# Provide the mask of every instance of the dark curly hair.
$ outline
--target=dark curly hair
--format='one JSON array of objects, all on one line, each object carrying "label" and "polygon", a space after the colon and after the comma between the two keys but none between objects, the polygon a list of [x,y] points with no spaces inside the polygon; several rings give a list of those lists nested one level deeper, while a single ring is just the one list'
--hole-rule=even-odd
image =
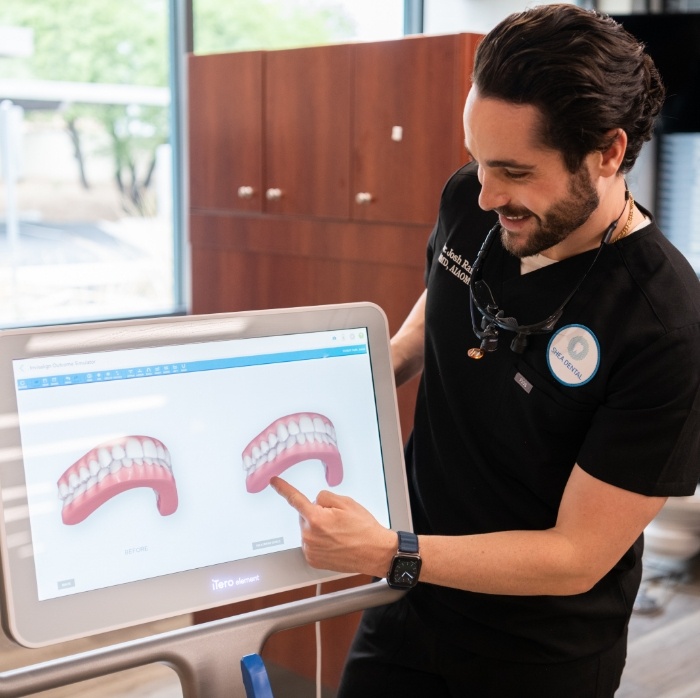
[{"label": "dark curly hair", "polygon": [[560,151],[569,170],[576,173],[588,153],[606,150],[611,144],[609,132],[620,127],[627,133],[628,145],[620,170],[626,173],[634,165],[643,143],[651,138],[655,121],[662,107],[665,93],[658,71],[640,43],[619,24],[605,14],[568,4],[538,6],[509,16],[488,33],[477,48],[472,79],[481,96],[535,106],[542,112],[539,138],[545,146]]}]

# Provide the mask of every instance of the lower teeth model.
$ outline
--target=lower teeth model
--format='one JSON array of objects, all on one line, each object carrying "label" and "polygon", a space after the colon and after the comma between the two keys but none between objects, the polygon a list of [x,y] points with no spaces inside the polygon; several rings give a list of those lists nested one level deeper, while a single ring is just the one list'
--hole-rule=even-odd
[{"label": "lower teeth model", "polygon": [[161,441],[152,437],[137,435],[112,440],[98,445],[69,467],[58,480],[58,492],[63,504],[62,517],[64,524],[73,525],[81,522],[108,500],[121,493],[137,487],[148,487],[155,490],[158,512],[164,516],[174,513],[178,506],[178,495],[172,471],[170,453]]},{"label": "lower teeth model", "polygon": [[321,414],[306,412],[293,414],[277,419],[265,429],[248,444],[242,453],[243,467],[246,472],[246,487],[248,492],[253,493],[259,492],[268,486],[271,478],[280,474],[297,463],[313,459],[321,460],[324,466],[326,480],[329,486],[339,485],[343,478],[343,469],[341,457],[337,445],[335,428],[330,420]]}]

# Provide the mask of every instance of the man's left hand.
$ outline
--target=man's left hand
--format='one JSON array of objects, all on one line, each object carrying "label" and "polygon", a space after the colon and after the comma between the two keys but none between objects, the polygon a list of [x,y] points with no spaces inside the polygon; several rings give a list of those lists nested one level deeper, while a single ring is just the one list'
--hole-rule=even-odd
[{"label": "man's left hand", "polygon": [[270,482],[274,490],[283,497],[300,515],[302,549],[308,563],[315,568],[351,573],[361,573],[382,577],[386,575],[391,559],[397,547],[397,535],[380,524],[370,512],[353,499],[324,490],[319,493],[315,502],[311,502],[304,494],[279,477],[273,477]]}]

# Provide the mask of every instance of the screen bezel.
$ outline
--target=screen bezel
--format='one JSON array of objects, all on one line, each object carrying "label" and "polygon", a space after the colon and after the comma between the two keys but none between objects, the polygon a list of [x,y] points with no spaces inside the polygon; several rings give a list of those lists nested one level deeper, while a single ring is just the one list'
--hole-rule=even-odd
[{"label": "screen bezel", "polygon": [[[17,554],[28,546],[8,545],[8,540],[32,542],[29,517],[17,517],[16,512],[27,506],[24,471],[12,360],[28,358],[202,342],[366,327],[384,468],[390,524],[393,529],[412,530],[386,318],[381,308],[367,302],[316,307],[99,323],[5,331],[0,333],[0,491],[2,495],[0,533],[2,576],[3,625],[6,635],[23,646],[37,647],[310,585],[349,575],[314,569],[307,565],[299,548],[65,596],[39,602],[33,557]],[[260,585],[212,589],[211,576],[225,578],[244,577],[261,572],[264,580]]]}]

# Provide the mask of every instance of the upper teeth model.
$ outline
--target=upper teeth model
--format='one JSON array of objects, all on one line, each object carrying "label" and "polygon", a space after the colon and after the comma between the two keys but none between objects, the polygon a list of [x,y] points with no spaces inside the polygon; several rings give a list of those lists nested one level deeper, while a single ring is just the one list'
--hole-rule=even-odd
[{"label": "upper teeth model", "polygon": [[243,467],[246,472],[246,487],[248,492],[254,493],[263,490],[269,483],[271,478],[280,474],[293,465],[299,462],[312,459],[320,459],[324,465],[326,480],[329,486],[336,486],[343,480],[342,460],[338,450],[335,429],[329,418],[317,413],[305,412],[292,414],[275,420],[248,444],[242,453]]},{"label": "upper teeth model", "polygon": [[172,470],[170,453],[161,441],[152,437],[137,435],[124,437],[99,444],[68,468],[58,480],[58,494],[63,503],[62,521],[69,525],[80,523],[105,502],[119,493],[138,487],[151,487],[156,495],[158,512],[164,516],[174,513],[178,506],[178,495]]}]

